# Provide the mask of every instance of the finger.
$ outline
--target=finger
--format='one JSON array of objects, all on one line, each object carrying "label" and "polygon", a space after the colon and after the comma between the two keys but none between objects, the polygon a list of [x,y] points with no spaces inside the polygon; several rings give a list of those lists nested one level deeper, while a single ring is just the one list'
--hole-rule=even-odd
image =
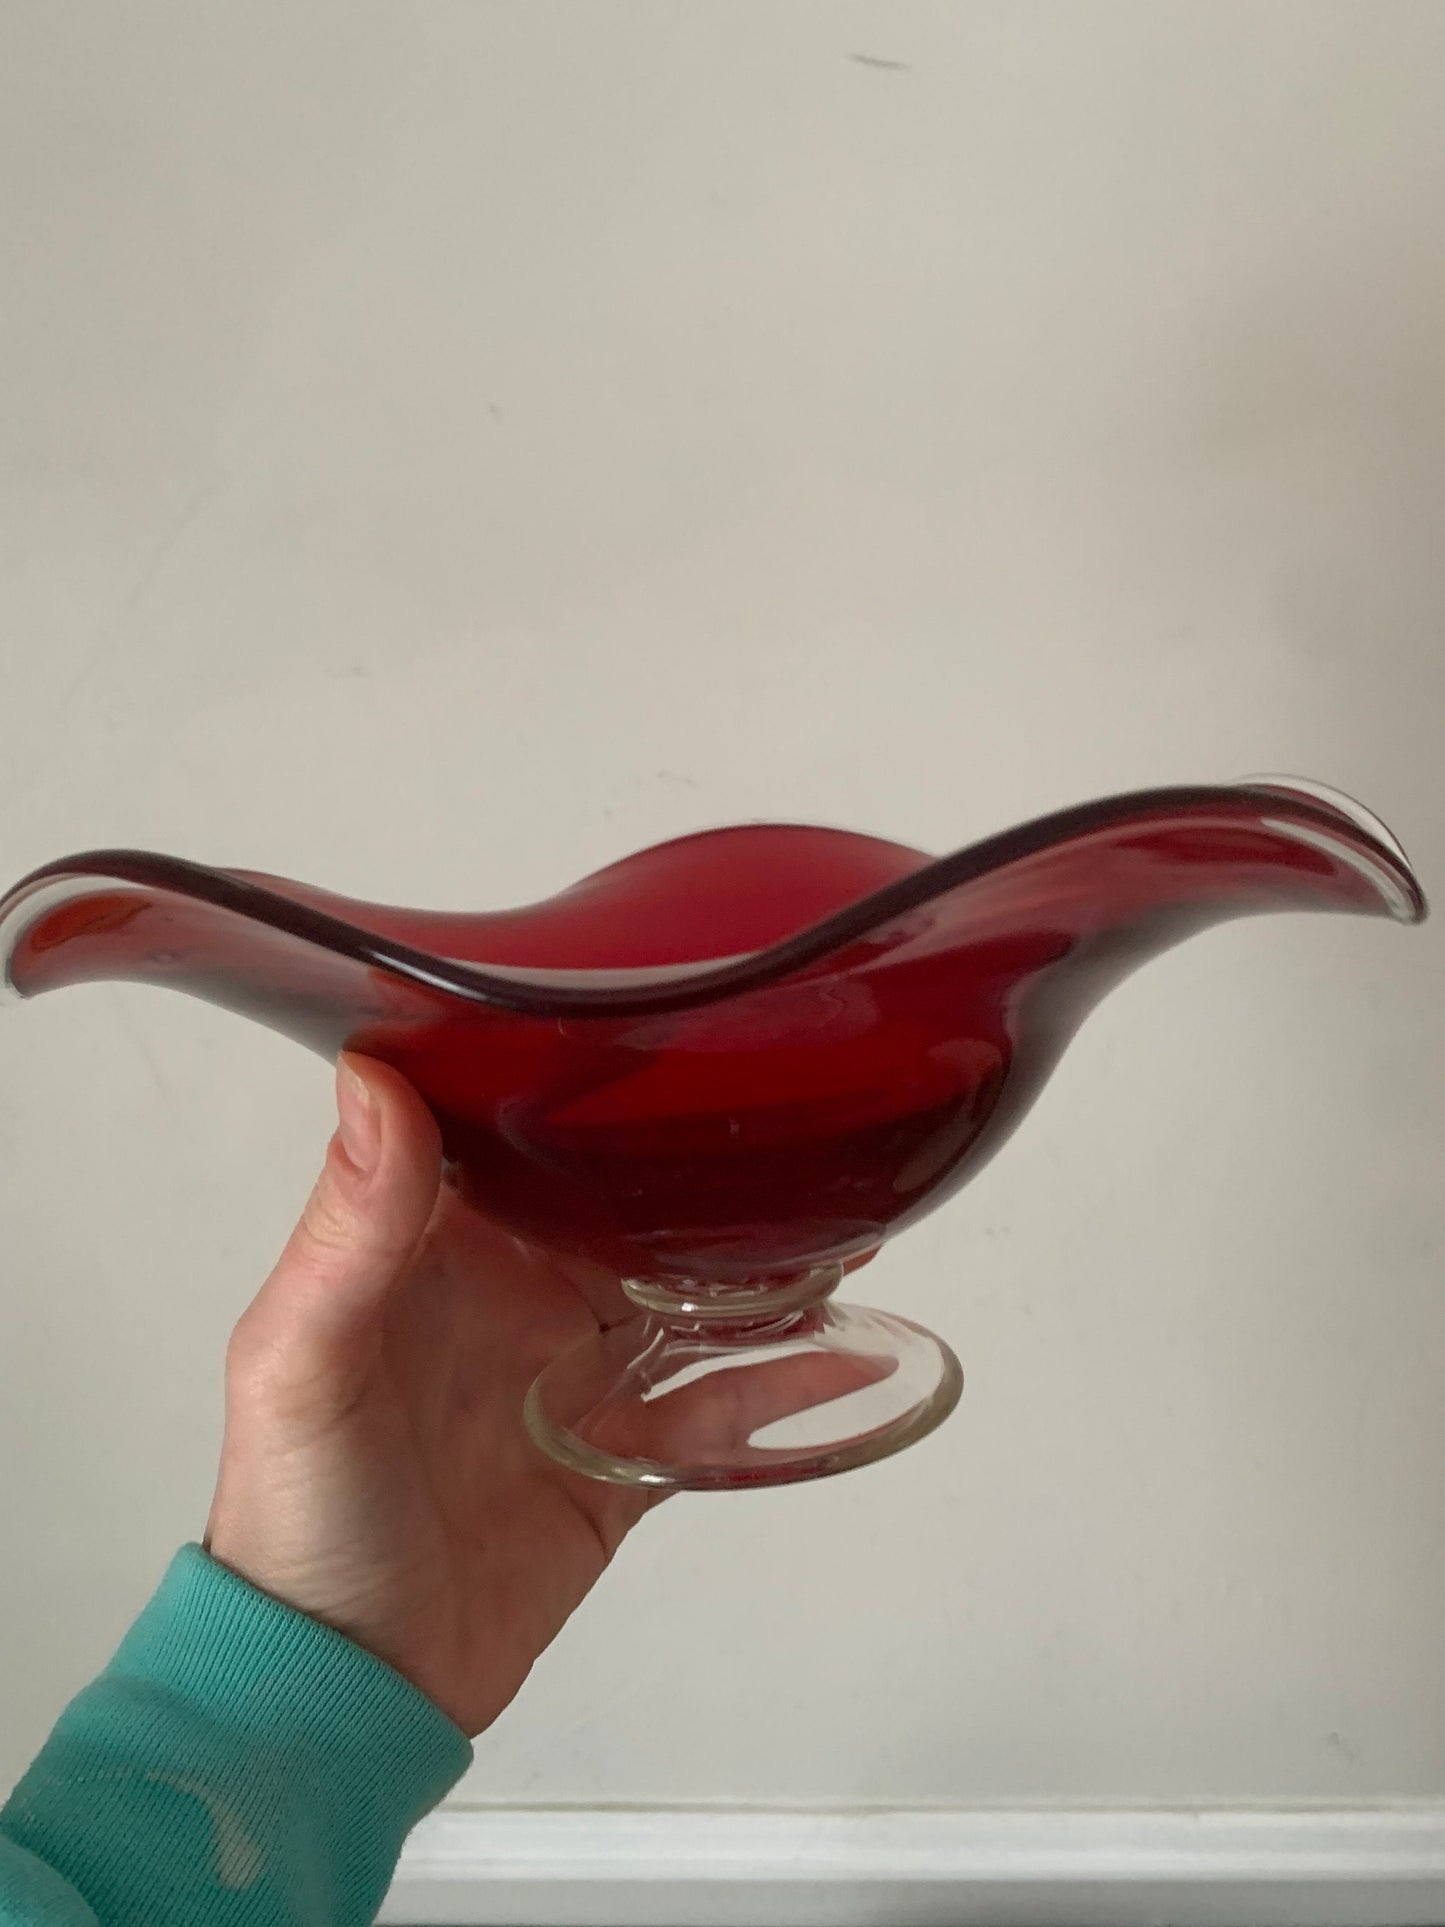
[{"label": "finger", "polygon": [[[636,1323],[602,1336],[600,1352],[591,1346],[574,1355],[577,1385],[567,1384],[568,1360],[559,1361],[548,1376],[556,1411],[569,1413],[567,1424],[583,1442],[612,1456],[697,1468],[760,1468],[797,1457],[791,1448],[753,1441],[769,1425],[862,1393],[891,1376],[898,1367],[892,1356],[831,1348],[816,1330],[804,1329],[793,1341],[772,1336],[753,1345],[741,1341],[721,1348],[714,1336],[700,1332],[693,1341],[675,1329],[665,1338],[659,1327],[645,1357],[639,1355]],[[857,1436],[866,1435],[885,1414],[856,1410]],[[610,1380],[614,1389],[588,1408],[589,1388]],[[841,1415],[840,1437],[851,1436],[848,1421]]]},{"label": "finger", "polygon": [[708,1371],[708,1375],[633,1409],[642,1437],[632,1447],[642,1456],[658,1455],[701,1465],[734,1462],[758,1466],[796,1456],[789,1448],[773,1449],[753,1443],[756,1435],[775,1422],[839,1401],[887,1378],[896,1368],[891,1360],[814,1351],[779,1357],[771,1346],[747,1361]]},{"label": "finger", "polygon": [[398,1072],[374,1060],[343,1055],[337,1066],[338,1128],[329,1145],[322,1172],[280,1260],[237,1330],[244,1351],[247,1339],[267,1350],[284,1349],[298,1368],[308,1372],[364,1347],[380,1329],[380,1309],[413,1259],[437,1199],[441,1169],[439,1132],[424,1103]]},{"label": "finger", "polygon": [[763,1456],[768,1449],[752,1444],[756,1436],[772,1424],[845,1399],[887,1379],[898,1369],[892,1359],[837,1353],[810,1351],[791,1356],[761,1358],[740,1368],[713,1373],[681,1395],[687,1404],[677,1420],[684,1449],[703,1455],[712,1450],[746,1448]]}]

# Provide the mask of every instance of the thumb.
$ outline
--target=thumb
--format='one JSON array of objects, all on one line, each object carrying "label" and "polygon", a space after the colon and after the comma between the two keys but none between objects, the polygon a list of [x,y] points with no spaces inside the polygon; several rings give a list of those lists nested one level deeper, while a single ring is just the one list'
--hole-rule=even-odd
[{"label": "thumb", "polygon": [[292,1384],[314,1382],[316,1373],[345,1375],[379,1344],[381,1306],[414,1257],[438,1197],[441,1171],[440,1135],[424,1102],[398,1072],[372,1059],[344,1054],[338,1061],[336,1085],[338,1121],[319,1179],[275,1268],[236,1330],[235,1347],[244,1357],[262,1353]]}]

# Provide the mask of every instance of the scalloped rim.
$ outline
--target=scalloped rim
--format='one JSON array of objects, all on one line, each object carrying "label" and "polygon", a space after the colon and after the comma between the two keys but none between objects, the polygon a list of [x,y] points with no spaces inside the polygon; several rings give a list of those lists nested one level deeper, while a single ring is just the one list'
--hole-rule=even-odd
[{"label": "scalloped rim", "polygon": [[[779,943],[740,957],[670,968],[666,980],[647,981],[645,971],[590,971],[586,983],[558,984],[555,973],[498,971],[420,951],[212,867],[157,853],[123,849],[88,852],[52,862],[24,877],[0,902],[0,946],[22,911],[32,920],[38,895],[50,906],[92,887],[121,883],[190,897],[465,1001],[546,1017],[621,1017],[687,1009],[761,987],[795,972],[948,890],[1080,835],[1158,816],[1163,809],[1193,810],[1252,797],[1289,799],[1298,821],[1271,816],[1268,827],[1350,863],[1376,885],[1389,913],[1402,922],[1420,923],[1428,913],[1423,892],[1397,840],[1378,819],[1341,793],[1298,779],[1258,778],[1240,784],[1163,788],[1116,795],[1053,813],[982,840],[877,890]],[[1341,821],[1372,846],[1373,862],[1340,838]],[[16,995],[7,960],[6,985]]]}]

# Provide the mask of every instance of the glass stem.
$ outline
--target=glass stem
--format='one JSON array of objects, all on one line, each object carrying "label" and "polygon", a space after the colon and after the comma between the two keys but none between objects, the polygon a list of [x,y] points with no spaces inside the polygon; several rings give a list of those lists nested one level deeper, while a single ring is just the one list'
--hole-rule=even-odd
[{"label": "glass stem", "polygon": [[820,1265],[792,1278],[735,1285],[690,1281],[668,1284],[650,1280],[623,1280],[623,1290],[635,1305],[670,1324],[723,1329],[734,1324],[755,1327],[760,1320],[775,1321],[806,1311],[824,1301],[837,1287],[844,1273],[841,1263]]}]

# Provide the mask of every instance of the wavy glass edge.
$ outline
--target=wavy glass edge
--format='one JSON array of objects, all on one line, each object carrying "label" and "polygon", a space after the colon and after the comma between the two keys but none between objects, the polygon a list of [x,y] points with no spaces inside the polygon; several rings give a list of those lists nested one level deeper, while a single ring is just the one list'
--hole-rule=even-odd
[{"label": "wavy glass edge", "polygon": [[[1258,825],[1350,864],[1374,886],[1388,914],[1406,925],[1422,922],[1429,913],[1422,888],[1399,842],[1378,818],[1344,793],[1301,779],[1270,777],[1223,785],[1176,786],[1123,793],[1051,813],[973,843],[857,900],[780,942],[743,956],[667,968],[667,976],[648,983],[645,968],[578,973],[607,983],[559,983],[557,971],[485,967],[447,958],[391,939],[215,867],[160,853],[131,849],[95,850],[56,860],[32,871],[0,899],[0,953],[7,961],[0,996],[22,998],[8,965],[19,937],[39,916],[96,888],[119,884],[191,898],[465,1001],[543,1018],[584,1014],[607,1018],[684,1010],[761,988],[808,966],[950,890],[1091,832],[1146,823],[1157,829],[1161,811],[1193,812],[1255,798],[1289,814],[1262,815]],[[692,834],[721,836],[737,825]]]}]

